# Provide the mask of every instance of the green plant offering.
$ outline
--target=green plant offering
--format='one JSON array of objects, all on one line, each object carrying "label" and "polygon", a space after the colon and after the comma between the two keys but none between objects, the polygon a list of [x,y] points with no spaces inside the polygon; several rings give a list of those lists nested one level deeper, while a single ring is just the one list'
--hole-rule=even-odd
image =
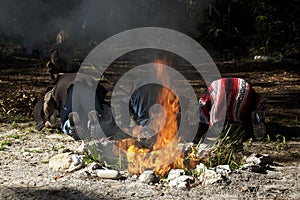
[{"label": "green plant offering", "polygon": [[217,140],[216,144],[212,147],[211,152],[208,158],[205,162],[206,166],[213,167],[218,165],[225,164],[229,165],[232,169],[236,169],[241,165],[236,157],[237,147],[241,146],[242,144],[243,138],[245,137],[245,133],[242,129],[241,131],[241,126],[237,124],[231,124],[227,123],[221,134]]}]

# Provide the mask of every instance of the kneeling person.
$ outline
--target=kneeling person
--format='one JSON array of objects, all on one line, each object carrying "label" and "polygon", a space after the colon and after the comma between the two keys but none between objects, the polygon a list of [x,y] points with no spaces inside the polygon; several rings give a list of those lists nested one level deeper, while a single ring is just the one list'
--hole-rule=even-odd
[{"label": "kneeling person", "polygon": [[[198,143],[205,134],[209,127],[213,127],[222,120],[223,116],[225,113],[226,121],[232,122],[236,122],[242,124],[245,128],[248,136],[254,136],[259,139],[263,136],[261,135],[257,135],[256,127],[252,124],[259,123],[264,123],[265,118],[264,114],[265,106],[265,102],[263,98],[243,79],[239,78],[223,78],[218,80],[214,81],[209,85],[207,90],[202,94],[199,100],[199,108],[200,124],[198,133],[193,143]],[[225,103],[224,98],[226,101],[226,105],[222,105]],[[226,113],[222,112],[226,109]]]},{"label": "kneeling person", "polygon": [[[122,133],[115,124],[112,114],[111,107],[104,101],[107,91],[104,87],[95,81],[91,80],[87,77],[82,76],[78,76],[78,74],[64,74],[59,76],[53,88],[46,93],[44,99],[36,104],[34,111],[34,117],[37,124],[37,128],[40,129],[45,126],[50,127],[49,119],[54,115],[56,110],[60,113],[58,115],[60,118],[61,130],[65,133],[77,139],[108,137],[123,137]],[[95,84],[97,86],[96,91],[93,90]],[[76,92],[74,89],[76,83]],[[91,98],[95,95],[95,99]]]},{"label": "kneeling person", "polygon": [[[139,87],[134,91],[130,97],[129,106],[129,111],[132,121],[131,126],[133,126],[131,132],[133,136],[143,143],[146,147],[150,147],[150,149],[157,139],[157,133],[162,127],[164,124],[156,121],[163,118],[162,116],[164,112],[164,105],[159,104],[159,96],[162,90],[166,89],[169,96],[172,100],[172,104],[177,104],[173,106],[179,106],[179,99],[176,96],[171,90],[159,84],[151,83],[150,84],[146,84]],[[179,126],[180,106],[177,113],[173,113],[178,117],[175,119]],[[165,117],[169,118],[168,114],[167,113]]]}]

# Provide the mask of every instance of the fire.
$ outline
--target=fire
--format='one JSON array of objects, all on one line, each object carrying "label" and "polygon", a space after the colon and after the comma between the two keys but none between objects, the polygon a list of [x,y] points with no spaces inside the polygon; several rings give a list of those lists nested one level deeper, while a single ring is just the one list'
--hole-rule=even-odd
[{"label": "fire", "polygon": [[[170,82],[169,77],[165,69],[166,60],[157,60],[155,63],[157,73],[157,77],[161,82],[163,86],[158,96],[157,103],[163,107],[165,115],[156,115],[148,127],[154,130],[158,130],[156,140],[152,148],[153,149],[144,148],[140,147],[137,143],[131,139],[128,139],[120,141],[118,146],[126,155],[128,163],[128,171],[135,174],[140,174],[147,169],[152,169],[157,175],[163,176],[172,168],[183,168],[184,164],[182,152],[182,149],[177,146],[180,140],[177,136],[178,128],[178,114],[180,110],[179,99],[168,87],[170,87]],[[135,129],[133,135],[136,136],[141,129]],[[164,121],[164,125],[160,123]],[[162,119],[163,116],[166,119]]]},{"label": "fire", "polygon": [[[167,87],[162,87],[162,91],[161,89],[159,96],[158,94],[157,104],[158,104],[162,105],[166,113],[165,125],[162,128],[158,133],[157,141],[156,142],[153,148],[155,150],[159,149],[168,145],[176,136],[178,129],[178,124],[177,119],[179,111],[179,101],[178,97],[173,94]],[[157,78],[162,81],[162,85],[170,87],[170,82],[169,77],[167,73],[164,69],[164,65],[166,62],[166,60],[160,61],[162,60],[157,60],[156,62]],[[163,119],[157,118],[153,124],[154,126],[156,125],[160,125],[159,122]],[[158,128],[156,127],[151,127],[156,130]]]}]

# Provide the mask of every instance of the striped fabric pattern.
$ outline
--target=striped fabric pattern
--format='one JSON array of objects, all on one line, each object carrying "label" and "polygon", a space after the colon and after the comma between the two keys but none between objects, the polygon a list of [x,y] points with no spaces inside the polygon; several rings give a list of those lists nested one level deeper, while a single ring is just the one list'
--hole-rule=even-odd
[{"label": "striped fabric pattern", "polygon": [[230,120],[244,124],[247,124],[251,122],[251,113],[259,108],[259,104],[263,101],[259,94],[254,91],[250,84],[247,83],[244,79],[238,78],[222,78],[211,83],[205,93],[200,96],[199,102],[200,122],[208,124],[211,126],[217,122],[225,119]]}]

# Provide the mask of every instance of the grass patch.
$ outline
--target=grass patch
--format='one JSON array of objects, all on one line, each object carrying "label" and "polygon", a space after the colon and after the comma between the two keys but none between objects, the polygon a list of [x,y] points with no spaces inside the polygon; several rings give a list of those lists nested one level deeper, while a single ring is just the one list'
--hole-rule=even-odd
[{"label": "grass patch", "polygon": [[88,156],[86,155],[82,158],[85,163],[89,164],[94,162],[94,160],[93,160]]},{"label": "grass patch", "polygon": [[11,141],[5,141],[0,144],[2,145],[5,146],[3,145],[10,146],[12,145]]},{"label": "grass patch", "polygon": [[20,139],[21,136],[18,134],[10,134],[12,135],[8,135],[7,138],[18,139]]},{"label": "grass patch", "polygon": [[[11,124],[12,124],[13,128],[18,128],[21,126],[17,123],[27,122],[31,120],[30,117],[22,115],[23,114],[14,114],[9,111],[4,111],[0,112],[0,118],[1,118],[0,122]],[[0,103],[0,110],[4,108],[1,108],[2,106]]]},{"label": "grass patch", "polygon": [[90,160],[96,162],[100,163],[103,162],[102,157],[101,159],[101,155],[99,151],[96,146],[95,144],[95,146],[91,145],[89,145],[88,150],[89,148],[89,153],[85,155],[90,159]]},{"label": "grass patch", "polygon": [[0,151],[5,151],[7,149],[6,146],[4,146],[0,145]]},{"label": "grass patch", "polygon": [[232,170],[236,169],[240,167],[242,163],[240,158],[238,158],[238,152],[242,146],[242,142],[245,136],[244,130],[242,130],[241,126],[237,124],[229,124],[227,123],[221,134],[217,140],[216,144],[212,147],[210,152],[206,158],[205,156],[204,163],[205,165],[209,167],[213,167],[224,164],[229,165]]},{"label": "grass patch", "polygon": [[[87,163],[91,163],[94,162],[98,163],[102,166],[107,168],[116,169],[121,169],[123,170],[128,168],[126,166],[125,168],[123,161],[124,161],[123,158],[125,155],[121,155],[121,152],[118,156],[118,158],[111,160],[111,159],[106,156],[108,155],[103,154],[104,149],[103,151],[104,146],[101,147],[97,146],[99,145],[92,140],[88,142],[91,142],[85,147],[89,150],[87,151],[85,151],[84,155],[85,155],[83,160]],[[118,155],[112,155],[112,158],[116,158],[114,157]],[[115,152],[110,152],[113,153]]]},{"label": "grass patch", "polygon": [[290,148],[290,147],[287,142],[286,139],[286,137],[280,134],[278,134],[274,137],[272,137],[268,134],[265,139],[264,142],[266,144],[265,147],[266,148],[270,150],[275,150],[277,151],[282,150],[286,150]]},{"label": "grass patch", "polygon": [[7,147],[12,145],[11,141],[3,141],[0,145],[0,151],[3,151],[7,149]]},{"label": "grass patch", "polygon": [[33,133],[38,132],[34,126],[30,126],[30,127],[25,128],[24,131],[26,133]]}]

